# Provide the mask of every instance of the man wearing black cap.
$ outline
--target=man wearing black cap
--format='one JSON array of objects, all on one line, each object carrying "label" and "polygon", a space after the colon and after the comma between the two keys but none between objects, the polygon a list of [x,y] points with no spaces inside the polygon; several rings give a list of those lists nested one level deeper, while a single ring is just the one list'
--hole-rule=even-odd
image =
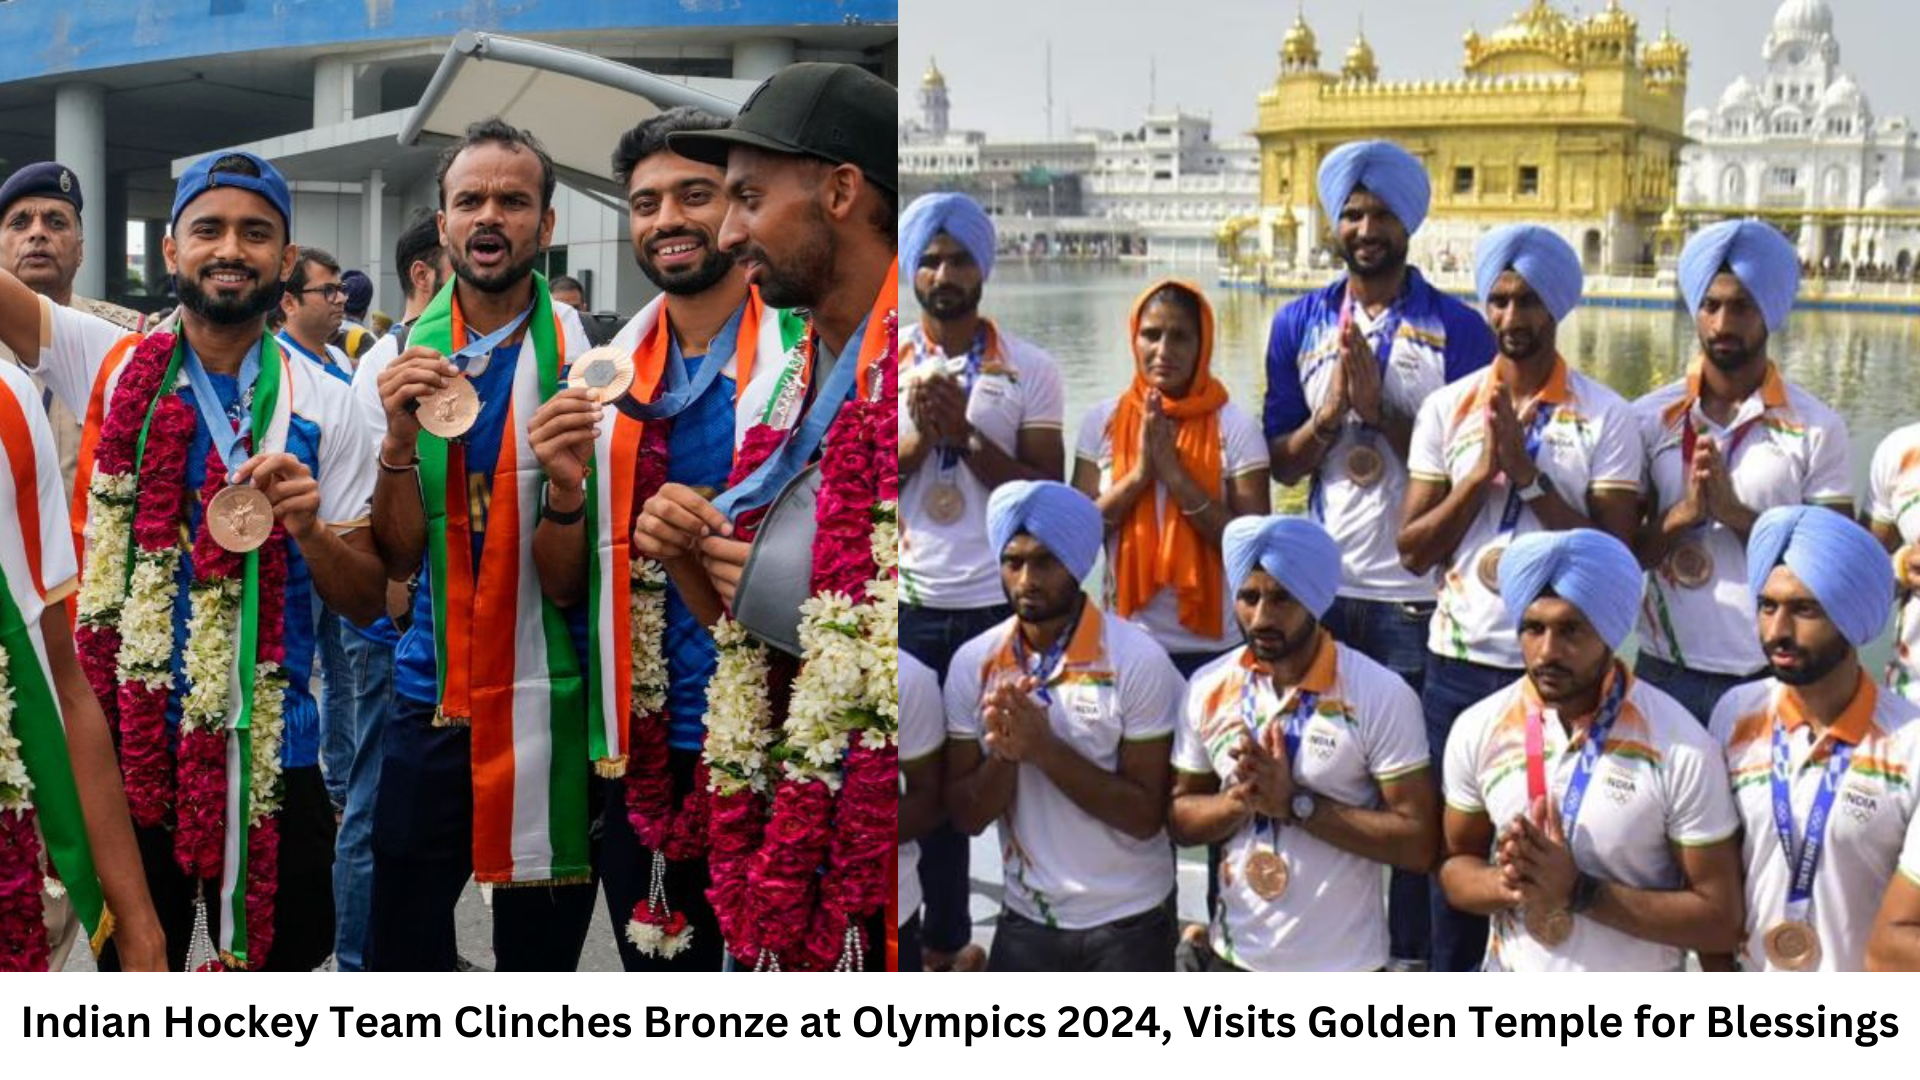
[{"label": "man wearing black cap", "polygon": [[[691,553],[706,573],[674,578],[683,599],[703,625],[714,626],[731,607],[748,633],[785,635],[798,616],[800,601],[773,603],[763,624],[736,607],[737,594],[753,547],[734,535],[735,523],[770,505],[824,445],[831,456],[847,445],[848,400],[873,401],[890,392],[897,314],[895,88],[850,65],[806,63],[785,67],[760,85],[725,129],[672,132],[667,145],[680,157],[723,167],[729,207],[716,236],[719,249],[732,255],[768,306],[808,308],[812,316],[801,340],[779,357],[759,355],[735,411],[750,446],[758,433],[779,437],[764,461],[711,502],[685,483],[666,483],[641,509],[634,532],[634,549],[645,558],[685,565]],[[881,911],[818,905],[812,894],[768,918],[758,918],[751,942],[743,921],[730,915],[735,884],[717,877],[710,891],[730,953],[742,961],[775,968],[862,967],[883,960]],[[793,564],[768,571],[756,589],[776,593],[786,581],[829,578],[846,568],[813,558],[812,538],[795,537],[793,542],[766,540],[770,560],[794,552]],[[848,791],[871,757],[858,748],[841,759],[819,764],[818,778],[846,777]],[[818,935],[799,942],[781,928],[825,926],[847,933],[823,951]],[[835,831],[850,836],[868,827],[855,810],[833,818]],[[719,778],[731,767],[709,737],[705,758]],[[860,557],[868,553],[874,517],[865,515],[856,550]],[[714,822],[727,818],[723,801],[737,796],[716,787]],[[831,892],[836,864],[828,864],[818,892]],[[770,828],[767,850],[777,855],[779,828]],[[725,641],[740,631],[723,624],[715,636]],[[869,595],[892,588],[877,581]],[[886,569],[863,570],[886,579]]]},{"label": "man wearing black cap", "polygon": [[[140,313],[105,301],[73,295],[73,281],[85,257],[82,223],[83,193],[78,177],[58,162],[41,162],[22,167],[0,185],[0,265],[49,302],[90,315],[111,325],[85,324],[84,347],[104,353],[129,331],[145,330],[145,319]],[[51,422],[63,475],[71,492],[81,438],[81,422],[62,398],[36,376]],[[12,360],[11,354],[0,344],[0,355]]]},{"label": "man wearing black cap", "polygon": [[[218,953],[226,966],[310,971],[332,948],[331,872],[334,825],[317,766],[319,723],[311,686],[315,600],[359,622],[371,621],[382,604],[382,577],[367,525],[374,479],[370,440],[354,411],[350,388],[268,336],[264,320],[294,262],[289,189],[270,162],[230,150],[210,155],[190,167],[178,182],[164,254],[183,301],[176,317],[101,376],[105,359],[73,347],[77,314],[42,302],[8,273],[0,272],[0,337],[53,385],[76,391],[76,413],[104,417],[93,452],[79,462],[86,488],[87,573],[77,600],[76,643],[90,685],[119,734],[120,763],[150,891],[166,935],[170,967],[186,965],[193,944]],[[211,940],[195,941],[196,914],[203,908]]]}]

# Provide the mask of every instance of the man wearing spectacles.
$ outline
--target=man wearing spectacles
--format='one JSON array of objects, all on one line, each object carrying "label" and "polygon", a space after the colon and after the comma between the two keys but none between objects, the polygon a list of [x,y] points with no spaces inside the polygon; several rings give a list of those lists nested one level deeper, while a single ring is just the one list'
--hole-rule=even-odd
[{"label": "man wearing spectacles", "polygon": [[352,381],[353,362],[342,350],[329,343],[345,316],[346,290],[340,279],[340,265],[332,255],[318,248],[301,247],[292,275],[287,280],[279,302],[283,324],[277,336],[283,348],[310,361],[327,373],[348,383]]}]

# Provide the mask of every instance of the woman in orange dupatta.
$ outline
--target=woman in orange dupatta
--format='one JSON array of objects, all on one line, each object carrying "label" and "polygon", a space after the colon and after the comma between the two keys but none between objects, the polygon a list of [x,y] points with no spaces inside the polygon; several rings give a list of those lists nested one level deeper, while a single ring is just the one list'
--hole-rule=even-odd
[{"label": "woman in orange dupatta", "polygon": [[1154,635],[1184,676],[1241,642],[1225,584],[1220,541],[1224,526],[1235,517],[1269,513],[1268,451],[1256,419],[1231,402],[1225,386],[1210,373],[1215,328],[1212,307],[1197,287],[1165,279],[1149,287],[1135,302],[1129,328],[1136,369],[1130,387],[1115,399],[1095,405],[1081,425],[1073,485],[1097,501],[1107,527],[1105,607]]}]

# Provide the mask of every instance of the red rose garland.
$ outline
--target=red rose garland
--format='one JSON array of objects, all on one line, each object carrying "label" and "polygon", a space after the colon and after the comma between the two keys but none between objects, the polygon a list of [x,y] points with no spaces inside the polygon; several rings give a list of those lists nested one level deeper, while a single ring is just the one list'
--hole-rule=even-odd
[{"label": "red rose garland", "polygon": [[40,865],[41,845],[36,829],[36,814],[30,807],[19,811],[0,810],[0,973],[18,971],[46,971],[49,965],[50,951],[44,920],[43,877]]}]

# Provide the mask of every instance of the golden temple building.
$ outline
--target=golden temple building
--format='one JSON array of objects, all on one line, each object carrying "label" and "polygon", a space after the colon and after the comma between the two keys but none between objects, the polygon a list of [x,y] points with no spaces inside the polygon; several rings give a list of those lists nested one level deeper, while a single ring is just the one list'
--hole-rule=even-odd
[{"label": "golden temple building", "polygon": [[1324,70],[1317,39],[1302,10],[1283,39],[1278,77],[1258,98],[1257,136],[1261,159],[1261,209],[1257,220],[1224,225],[1222,239],[1240,250],[1239,262],[1256,260],[1282,274],[1316,265],[1332,235],[1317,203],[1315,183],[1319,163],[1335,146],[1359,139],[1389,139],[1425,162],[1434,188],[1430,215],[1410,246],[1414,264],[1441,270],[1469,265],[1476,240],[1488,227],[1527,220],[1556,229],[1571,242],[1590,273],[1628,273],[1652,267],[1663,213],[1673,203],[1683,132],[1688,50],[1668,32],[1642,44],[1637,22],[1614,0],[1585,20],[1569,17],[1544,0],[1534,0],[1491,34],[1466,33],[1461,77],[1444,80],[1385,80],[1363,29],[1336,70]]}]

